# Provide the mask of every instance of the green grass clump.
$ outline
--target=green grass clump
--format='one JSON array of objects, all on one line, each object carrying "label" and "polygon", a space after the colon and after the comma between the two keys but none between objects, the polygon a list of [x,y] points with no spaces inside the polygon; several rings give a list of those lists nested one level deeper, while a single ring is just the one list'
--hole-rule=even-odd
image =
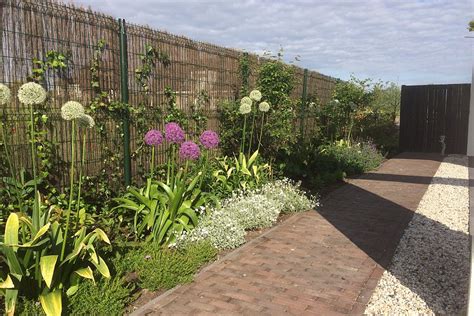
[{"label": "green grass clump", "polygon": [[86,281],[81,284],[77,293],[70,298],[68,304],[68,309],[67,314],[72,315],[123,315],[123,312],[126,306],[130,301],[131,297],[132,287],[126,284],[123,278],[114,276],[110,279],[99,279],[94,286],[93,281]]},{"label": "green grass clump", "polygon": [[121,261],[121,271],[135,272],[138,276],[140,288],[152,290],[169,289],[174,287],[179,284],[188,283],[192,281],[197,270],[206,263],[215,259],[218,252],[208,240],[196,243],[192,243],[181,249],[164,249],[156,243],[146,243],[125,254]]}]

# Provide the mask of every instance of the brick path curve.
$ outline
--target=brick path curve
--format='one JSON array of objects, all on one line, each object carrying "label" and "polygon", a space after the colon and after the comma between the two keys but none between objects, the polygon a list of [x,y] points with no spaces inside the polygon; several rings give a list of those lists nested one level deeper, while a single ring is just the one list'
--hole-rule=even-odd
[{"label": "brick path curve", "polygon": [[392,257],[401,236],[440,163],[440,157],[436,155],[407,153],[385,162],[379,170],[366,174],[334,191],[324,200],[318,212],[312,211],[294,215],[286,221],[204,269],[198,275],[193,283],[176,288],[153,300],[134,313],[138,315],[323,315],[362,314],[373,290]]}]

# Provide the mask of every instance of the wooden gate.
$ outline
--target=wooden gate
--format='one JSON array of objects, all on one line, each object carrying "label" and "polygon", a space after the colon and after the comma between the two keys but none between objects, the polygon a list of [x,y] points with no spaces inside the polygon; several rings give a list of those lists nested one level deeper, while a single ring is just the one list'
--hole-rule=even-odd
[{"label": "wooden gate", "polygon": [[445,135],[446,150],[446,154],[466,154],[467,148],[470,94],[470,84],[452,84],[444,85],[402,86],[401,97],[400,122],[400,149],[403,151],[426,152],[441,152],[440,136]]}]

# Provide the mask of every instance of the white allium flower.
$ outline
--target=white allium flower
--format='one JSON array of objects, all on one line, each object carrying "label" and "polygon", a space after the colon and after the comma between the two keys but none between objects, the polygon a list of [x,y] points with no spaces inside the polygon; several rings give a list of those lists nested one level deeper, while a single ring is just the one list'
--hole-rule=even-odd
[{"label": "white allium flower", "polygon": [[240,103],[242,104],[240,105],[247,104],[250,106],[254,103],[253,102],[251,98],[246,96],[247,97],[244,97],[242,98]]},{"label": "white allium flower", "polygon": [[88,128],[92,128],[95,126],[95,122],[93,118],[89,115],[84,114],[78,118],[78,122],[80,126]]},{"label": "white allium flower", "polygon": [[264,112],[268,112],[270,108],[270,106],[268,102],[264,101],[259,104],[259,111]]},{"label": "white allium flower", "polygon": [[239,112],[244,115],[250,113],[251,111],[251,105],[247,104],[248,103],[244,103],[240,105]]},{"label": "white allium flower", "polygon": [[252,90],[249,95],[252,100],[259,101],[261,100],[262,96],[261,92],[258,90]]},{"label": "white allium flower", "polygon": [[40,85],[33,82],[29,82],[24,84],[19,88],[18,93],[18,98],[20,102],[26,105],[37,105],[41,104],[46,100],[47,94],[44,88]]},{"label": "white allium flower", "polygon": [[73,101],[67,101],[61,108],[61,115],[63,119],[68,121],[78,119],[86,114],[84,112],[84,107],[79,102]]},{"label": "white allium flower", "polygon": [[6,104],[10,101],[11,95],[10,89],[5,85],[0,83],[0,105],[4,105]]}]

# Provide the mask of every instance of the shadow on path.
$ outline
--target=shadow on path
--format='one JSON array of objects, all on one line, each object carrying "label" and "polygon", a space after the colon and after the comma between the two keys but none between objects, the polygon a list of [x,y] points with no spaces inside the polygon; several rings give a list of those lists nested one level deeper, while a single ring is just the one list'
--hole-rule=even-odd
[{"label": "shadow on path", "polygon": [[[377,172],[366,174],[342,187],[331,194],[323,201],[319,213],[337,229],[382,267],[386,270],[390,270],[390,264],[399,242],[431,180],[439,165],[440,158],[423,159],[421,155],[409,160],[410,154],[390,160]],[[406,262],[403,268],[390,271],[401,283],[420,296],[433,311],[442,313],[457,312],[448,308],[456,299],[453,295],[467,293],[468,267],[468,250],[463,257],[456,251],[460,246],[469,249],[468,235],[461,232],[452,230],[443,224],[417,213],[415,217],[420,229],[416,242],[423,241],[423,248],[416,249],[412,256],[418,256],[418,260]],[[377,282],[370,282],[365,290],[365,296],[360,303],[367,303]],[[467,180],[458,179],[454,185],[467,185]],[[462,310],[465,300],[457,300],[461,302],[456,308]],[[437,178],[436,183],[447,183],[447,179]],[[410,263],[421,262],[415,266]]]}]

